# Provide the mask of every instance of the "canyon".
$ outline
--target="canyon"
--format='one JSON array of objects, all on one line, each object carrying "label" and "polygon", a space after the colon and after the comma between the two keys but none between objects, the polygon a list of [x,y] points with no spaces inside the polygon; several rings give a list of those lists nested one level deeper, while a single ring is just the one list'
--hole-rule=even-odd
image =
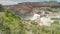
[{"label": "canyon", "polygon": [[[4,9],[8,9],[14,12],[15,14],[20,15],[23,20],[34,20],[39,23],[40,23],[40,25],[49,25],[50,26],[53,21],[52,22],[51,18],[60,18],[60,13],[59,15],[60,11],[60,2],[22,2],[24,3],[20,3],[12,5],[1,5]],[[42,23],[43,23],[44,24],[42,24]]]}]

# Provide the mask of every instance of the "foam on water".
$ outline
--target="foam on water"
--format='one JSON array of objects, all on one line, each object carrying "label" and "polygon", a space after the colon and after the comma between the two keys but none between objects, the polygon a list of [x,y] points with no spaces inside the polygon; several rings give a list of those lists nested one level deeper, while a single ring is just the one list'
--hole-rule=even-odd
[{"label": "foam on water", "polygon": [[[33,17],[29,19],[31,20],[35,20],[35,22],[37,22],[41,25],[45,25],[50,26],[52,24],[50,23],[54,23],[53,22],[49,16],[48,14],[46,17],[40,17],[41,15],[34,13]],[[41,14],[45,14],[45,11],[42,11]]]},{"label": "foam on water", "polygon": [[38,14],[34,14],[32,18],[29,20],[34,20],[38,18],[39,17],[41,16]]}]

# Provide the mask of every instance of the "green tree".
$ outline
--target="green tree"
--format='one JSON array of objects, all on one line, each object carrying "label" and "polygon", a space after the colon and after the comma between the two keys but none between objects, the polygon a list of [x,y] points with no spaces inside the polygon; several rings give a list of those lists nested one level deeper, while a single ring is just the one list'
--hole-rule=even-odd
[{"label": "green tree", "polygon": [[8,9],[5,13],[5,15],[3,25],[4,25],[10,28],[11,32],[11,34],[17,34],[19,32],[20,28],[19,23],[21,22],[21,18],[20,17],[16,15],[12,12],[9,10]]}]

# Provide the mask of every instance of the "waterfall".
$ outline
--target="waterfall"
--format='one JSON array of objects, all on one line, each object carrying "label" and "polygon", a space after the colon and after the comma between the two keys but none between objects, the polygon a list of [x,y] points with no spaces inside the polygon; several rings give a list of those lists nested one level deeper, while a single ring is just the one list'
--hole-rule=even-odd
[{"label": "waterfall", "polygon": [[32,18],[29,19],[31,20],[36,20],[39,16],[40,18],[40,15],[36,13],[35,14],[34,7],[32,11],[34,15],[33,14]]},{"label": "waterfall", "polygon": [[34,14],[32,18],[29,20],[34,20],[38,18],[39,17],[41,16],[38,14]]},{"label": "waterfall", "polygon": [[[46,16],[40,17],[42,15],[37,14],[33,11],[34,14],[32,18],[29,19],[31,20],[35,20],[35,22],[36,22],[40,25],[45,25],[50,26],[52,22],[53,24],[53,22],[50,18],[48,13]],[[45,15],[45,12],[47,11],[41,10],[41,14],[44,15]]]}]

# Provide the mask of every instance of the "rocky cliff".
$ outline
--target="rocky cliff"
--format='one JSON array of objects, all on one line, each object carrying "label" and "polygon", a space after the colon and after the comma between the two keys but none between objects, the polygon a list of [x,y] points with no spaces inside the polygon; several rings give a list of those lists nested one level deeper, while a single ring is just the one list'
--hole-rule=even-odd
[{"label": "rocky cliff", "polygon": [[19,13],[19,12],[23,14],[26,14],[32,12],[33,8],[37,8],[44,7],[56,8],[60,8],[60,3],[56,2],[22,2],[24,3],[19,3],[15,5],[12,5],[4,6],[4,8],[10,9]]},{"label": "rocky cliff", "polygon": [[[24,15],[22,17],[28,17],[28,16],[30,17],[34,15],[34,11],[35,13],[40,13],[40,10],[45,10],[45,11],[53,11],[55,9],[59,8],[60,9],[60,3],[57,2],[23,2],[23,3],[19,3],[14,5],[7,5],[7,6],[3,6],[5,9],[9,9],[12,10],[15,13],[20,15]],[[53,10],[52,9],[53,9]]]}]

